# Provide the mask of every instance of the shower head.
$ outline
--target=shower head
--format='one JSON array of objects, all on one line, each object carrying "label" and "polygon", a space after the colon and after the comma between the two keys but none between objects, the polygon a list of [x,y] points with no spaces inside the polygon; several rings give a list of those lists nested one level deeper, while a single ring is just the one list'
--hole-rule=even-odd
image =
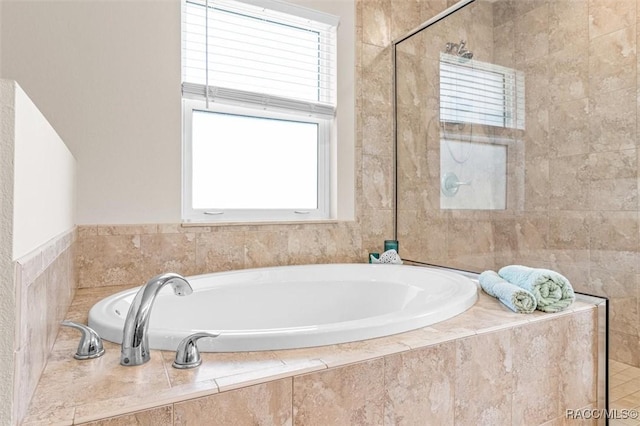
[{"label": "shower head", "polygon": [[470,59],[473,57],[473,53],[465,48],[466,44],[466,40],[461,40],[460,43],[454,43],[450,42],[446,43],[445,48],[445,53],[451,54],[466,59]]}]

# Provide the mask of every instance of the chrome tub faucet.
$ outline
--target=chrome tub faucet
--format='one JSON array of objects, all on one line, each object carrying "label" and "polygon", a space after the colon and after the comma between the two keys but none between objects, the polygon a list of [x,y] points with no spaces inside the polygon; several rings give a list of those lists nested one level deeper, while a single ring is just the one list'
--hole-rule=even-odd
[{"label": "chrome tub faucet", "polygon": [[193,290],[191,286],[187,280],[179,274],[171,273],[166,273],[154,277],[148,281],[145,285],[140,288],[132,302],[127,315],[124,326],[121,350],[120,364],[124,366],[133,366],[145,364],[150,359],[148,337],[149,320],[153,304],[159,292],[165,285],[170,284],[177,296],[183,296],[191,294]]}]

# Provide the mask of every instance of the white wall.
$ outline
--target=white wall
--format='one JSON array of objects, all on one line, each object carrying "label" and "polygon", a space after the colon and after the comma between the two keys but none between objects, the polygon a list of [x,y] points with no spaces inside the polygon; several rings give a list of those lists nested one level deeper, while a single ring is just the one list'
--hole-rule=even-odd
[{"label": "white wall", "polygon": [[14,182],[13,247],[13,260],[20,258],[57,236],[72,229],[75,225],[75,160],[65,144],[26,94],[20,87],[16,87],[15,98]]},{"label": "white wall", "polygon": [[[180,222],[181,177],[180,0],[93,0],[89,1],[4,0],[0,36],[5,42],[0,53],[0,76],[17,80],[65,141],[78,162],[78,224],[163,223]],[[340,177],[341,201],[346,208],[340,216],[353,218],[353,141],[355,137],[353,114],[354,34],[355,0],[295,0],[294,2],[344,16],[340,30],[351,37],[340,41],[340,60],[350,76],[339,86],[339,96],[349,96],[344,117],[339,117],[340,138],[348,143],[337,146],[341,168],[349,170]],[[350,52],[350,58],[344,58],[344,52]]]}]

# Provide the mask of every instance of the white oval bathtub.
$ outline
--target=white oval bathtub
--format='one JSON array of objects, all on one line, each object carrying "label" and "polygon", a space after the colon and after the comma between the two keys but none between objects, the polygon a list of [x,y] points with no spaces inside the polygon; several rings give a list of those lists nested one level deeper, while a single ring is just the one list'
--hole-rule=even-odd
[{"label": "white oval bathtub", "polygon": [[[216,339],[200,339],[198,346],[202,351],[225,352],[284,349],[326,345],[367,339],[389,335],[424,327],[457,315],[471,307],[477,299],[477,286],[473,281],[457,273],[422,267],[399,265],[329,264],[276,267],[242,270],[187,277],[195,292],[185,297],[175,296],[169,285],[162,289],[153,306],[149,324],[149,342],[152,349],[175,350],[183,338],[197,331],[209,331],[221,333]],[[94,305],[89,314],[89,325],[107,340],[121,344],[124,321],[139,286],[110,296]]]}]

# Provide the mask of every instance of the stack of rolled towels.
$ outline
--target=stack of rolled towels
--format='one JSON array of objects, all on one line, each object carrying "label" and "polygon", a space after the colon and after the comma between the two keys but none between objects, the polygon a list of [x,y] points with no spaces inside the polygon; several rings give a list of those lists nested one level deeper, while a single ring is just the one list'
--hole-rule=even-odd
[{"label": "stack of rolled towels", "polygon": [[497,298],[514,312],[521,313],[530,313],[536,310],[552,313],[562,311],[572,304],[575,299],[575,293],[568,279],[557,272],[545,269],[533,268],[520,265],[510,265],[502,268],[497,273],[493,271],[486,271],[479,275],[479,282],[483,290],[490,295]]}]

